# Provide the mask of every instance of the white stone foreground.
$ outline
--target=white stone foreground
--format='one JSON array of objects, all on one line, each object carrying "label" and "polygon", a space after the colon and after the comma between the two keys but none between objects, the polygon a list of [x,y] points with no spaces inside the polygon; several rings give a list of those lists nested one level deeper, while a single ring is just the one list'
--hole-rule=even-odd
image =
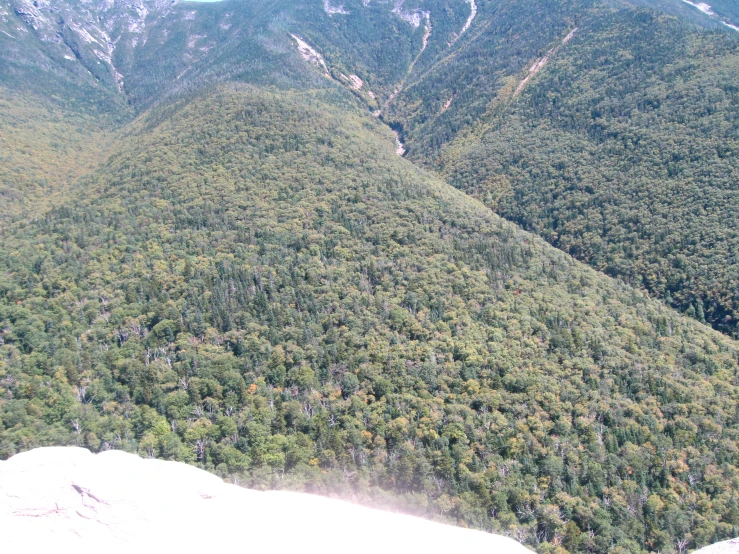
[{"label": "white stone foreground", "polygon": [[50,447],[21,453],[0,464],[0,550],[10,553],[33,552],[212,552],[222,549],[242,553],[387,553],[420,554],[466,552],[493,554],[528,554],[529,550],[510,538],[445,525],[409,516],[376,510],[336,500],[299,493],[254,491],[224,483],[220,478],[197,468],[176,462],[144,459],[119,451],[108,451],[95,455],[85,449],[72,447]]},{"label": "white stone foreground", "polygon": [[719,542],[696,551],[692,554],[739,554],[739,538],[735,538],[730,540]]}]

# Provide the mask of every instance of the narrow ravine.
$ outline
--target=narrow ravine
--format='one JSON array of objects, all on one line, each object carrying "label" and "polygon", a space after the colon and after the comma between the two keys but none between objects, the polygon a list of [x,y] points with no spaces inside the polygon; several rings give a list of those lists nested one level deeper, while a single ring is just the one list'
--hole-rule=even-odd
[{"label": "narrow ravine", "polygon": [[[430,12],[423,12],[425,19],[425,32],[422,41],[422,48],[410,64],[403,79],[387,99],[383,105],[382,109],[386,109],[394,99],[403,89],[408,78],[413,70],[414,67],[420,57],[426,49],[432,32],[432,26],[430,18]],[[376,114],[381,116],[381,110]]]},{"label": "narrow ravine", "polygon": [[[422,48],[419,55],[424,52],[427,47],[429,39],[431,35],[432,29],[430,18],[430,13],[426,12],[426,16],[425,33],[422,42]],[[415,59],[414,62],[415,64]]]},{"label": "narrow ravine", "polygon": [[[430,12],[420,12],[423,16],[425,20],[425,31],[422,40],[422,47],[410,64],[402,80],[385,101],[380,110],[373,112],[376,117],[380,118],[382,113],[403,89],[408,78],[412,72],[415,65],[427,47],[432,33],[432,26],[430,16]],[[402,141],[401,136],[397,131],[393,130],[396,141],[396,154],[402,157],[407,151],[405,145]]]},{"label": "narrow ravine", "polygon": [[446,44],[451,47],[451,46],[455,44],[461,37],[470,27],[477,13],[477,6],[474,0],[465,0],[466,3],[470,4],[471,11],[469,16],[459,33],[455,35],[451,41]]},{"label": "narrow ravine", "polygon": [[561,44],[550,49],[545,56],[535,62],[529,69],[529,71],[525,78],[521,81],[513,94],[513,97],[517,96],[525,87],[529,80],[535,76],[548,62],[551,58],[558,50],[562,46],[568,43],[573,37],[579,28],[574,28],[561,42]]},{"label": "narrow ravine", "polygon": [[[304,60],[323,72],[324,76],[338,83],[355,91],[361,90],[364,84],[361,78],[353,74],[349,76],[342,74],[341,75],[347,82],[341,80],[332,76],[322,55],[306,42],[295,34],[291,33],[290,35],[296,43],[298,52]],[[430,19],[427,12],[426,16],[427,24],[421,51],[416,57],[410,67],[408,74],[412,69],[413,65],[420,55],[426,49],[431,32],[431,28]],[[391,128],[395,136],[395,153],[400,156],[404,156],[407,150],[402,140],[399,132]],[[402,88],[402,82],[385,104],[385,106],[393,99]],[[381,115],[381,110],[377,110],[372,114],[379,119]],[[370,95],[374,98],[374,96],[370,91]]]},{"label": "narrow ravine", "polygon": [[712,6],[704,2],[695,2],[691,0],[681,0],[685,3],[697,9],[707,16],[718,21],[725,26],[739,32],[739,26],[733,24],[725,18],[720,16],[713,11]]},{"label": "narrow ravine", "polygon": [[401,140],[400,134],[397,131],[393,130],[393,132],[395,136],[396,146],[396,151],[395,149],[396,154],[402,157],[403,157],[406,152],[406,149],[404,144]]}]

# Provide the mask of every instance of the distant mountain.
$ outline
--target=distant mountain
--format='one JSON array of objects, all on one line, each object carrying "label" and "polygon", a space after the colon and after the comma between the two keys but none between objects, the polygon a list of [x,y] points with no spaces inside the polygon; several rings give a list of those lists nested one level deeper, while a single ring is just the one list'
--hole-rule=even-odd
[{"label": "distant mountain", "polygon": [[124,83],[123,75],[131,68],[133,50],[147,39],[148,26],[167,14],[173,3],[168,0],[113,1],[107,2],[71,2],[64,0],[33,1],[29,0],[4,0],[0,6],[0,31],[3,47],[3,66],[0,70],[4,82],[13,83],[48,74],[63,75],[88,84],[95,82],[121,91]]}]

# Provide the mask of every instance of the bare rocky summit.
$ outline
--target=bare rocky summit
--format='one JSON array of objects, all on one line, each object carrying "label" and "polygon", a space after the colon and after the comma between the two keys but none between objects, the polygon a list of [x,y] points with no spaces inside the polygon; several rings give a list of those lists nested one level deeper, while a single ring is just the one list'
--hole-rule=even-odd
[{"label": "bare rocky summit", "polygon": [[692,554],[739,554],[739,537],[725,541],[719,542],[696,551]]},{"label": "bare rocky summit", "polygon": [[360,552],[446,553],[464,550],[503,554],[523,554],[529,551],[513,539],[445,525],[413,517],[376,510],[322,497],[288,492],[260,492],[225,483],[214,475],[182,463],[142,458],[120,451],[108,451],[95,455],[85,449],[73,447],[38,448],[19,454],[0,464],[0,526],[3,536],[3,549],[8,552],[74,551],[165,551],[227,548],[245,552]]}]

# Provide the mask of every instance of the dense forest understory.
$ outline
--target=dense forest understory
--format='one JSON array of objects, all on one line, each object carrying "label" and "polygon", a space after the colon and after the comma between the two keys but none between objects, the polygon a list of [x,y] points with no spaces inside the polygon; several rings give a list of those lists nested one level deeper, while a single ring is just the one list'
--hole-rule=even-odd
[{"label": "dense forest understory", "polygon": [[[474,24],[460,36],[470,5],[418,4],[429,13],[373,5],[363,27],[360,0],[332,14],[284,1],[246,6],[178,4],[154,22],[144,41],[121,34],[122,84],[106,80],[92,50],[71,61],[97,70],[48,74],[37,99],[29,85],[48,64],[41,55],[24,60],[20,49],[0,60],[0,208],[0,459],[40,445],[80,445],[95,451],[113,448],[192,463],[249,487],[295,489],[340,497],[512,536],[541,553],[675,553],[739,535],[739,343],[731,338],[736,286],[736,41],[648,11],[604,10],[594,2],[479,2]],[[459,87],[443,114],[431,117],[421,85],[431,75]],[[388,123],[400,125],[410,149],[408,160],[397,155]],[[531,63],[552,52],[540,71],[516,92]],[[477,86],[481,96],[467,111],[462,101]],[[305,59],[294,36],[318,49]],[[426,21],[433,22],[425,51],[419,57]],[[387,42],[397,34],[397,56],[389,56]],[[692,312],[687,317],[650,294]],[[364,59],[360,45],[378,35]],[[540,35],[529,30],[539,9]],[[402,78],[407,87],[387,102]],[[543,236],[523,230],[495,210]],[[491,74],[473,73],[487,64]]]}]

